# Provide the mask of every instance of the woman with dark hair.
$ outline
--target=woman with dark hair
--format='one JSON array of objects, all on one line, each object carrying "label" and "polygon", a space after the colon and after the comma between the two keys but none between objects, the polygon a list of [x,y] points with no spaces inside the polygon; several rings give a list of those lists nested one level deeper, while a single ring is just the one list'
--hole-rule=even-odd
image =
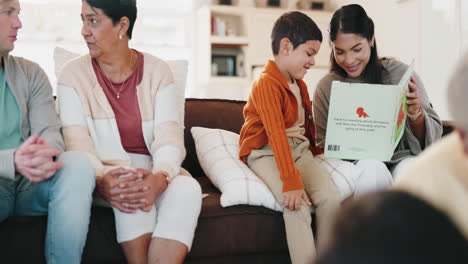
[{"label": "woman with dark hair", "polygon": [[[332,46],[331,59],[331,71],[320,80],[314,95],[314,109],[317,143],[323,148],[325,140],[332,82],[336,80],[344,82],[354,82],[378,84],[397,84],[409,66],[392,58],[378,57],[377,48],[374,32],[374,23],[361,6],[356,4],[340,7],[334,14],[329,25],[329,38]],[[386,164],[394,178],[398,176],[405,164],[430,144],[440,138],[442,134],[442,124],[437,114],[431,106],[428,97],[421,80],[414,72],[409,85],[409,90],[407,94],[408,118],[402,139],[399,143],[391,160]]]},{"label": "woman with dark hair", "polygon": [[97,177],[96,182],[98,197],[113,208],[116,222],[117,240],[121,245],[128,263],[182,263],[191,246],[201,206],[201,192],[199,183],[180,167],[185,155],[182,118],[183,105],[178,103],[174,77],[167,63],[152,55],[129,48],[129,42],[137,15],[136,0],[83,0],[82,4],[81,17],[83,21],[82,34],[90,53],[70,62],[64,68],[59,78],[58,88],[59,109],[66,149],[86,152],[94,165]]}]

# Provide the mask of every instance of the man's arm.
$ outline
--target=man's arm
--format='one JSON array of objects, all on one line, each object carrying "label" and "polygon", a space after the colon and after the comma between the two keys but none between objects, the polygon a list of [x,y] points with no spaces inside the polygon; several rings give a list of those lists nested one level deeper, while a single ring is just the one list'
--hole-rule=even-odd
[{"label": "man's arm", "polygon": [[4,178],[8,179],[13,180],[15,175],[14,156],[15,149],[9,149],[5,150],[1,150],[0,153],[0,178]]},{"label": "man's arm", "polygon": [[31,93],[27,102],[28,106],[28,115],[31,131],[31,135],[37,134],[43,139],[44,139],[51,148],[59,150],[60,152],[64,151],[64,144],[62,136],[60,132],[61,123],[55,108],[55,104],[53,98],[51,85],[45,72],[38,66],[34,65],[28,72],[28,79]]},{"label": "man's arm", "polygon": [[[22,110],[23,118],[27,118],[29,125],[29,129],[23,132],[23,136],[27,139],[31,135],[36,134],[42,137],[51,148],[59,150],[59,152],[63,151],[63,140],[60,133],[60,123],[54,108],[54,103],[52,95],[52,89],[49,81],[44,71],[35,63],[25,60],[18,63],[18,68],[21,75],[13,78],[15,81],[14,83],[20,86],[19,88],[23,89],[19,103],[24,104],[19,108],[27,110]],[[15,153],[20,147],[0,151],[0,178],[14,179],[16,171],[15,157]]]}]

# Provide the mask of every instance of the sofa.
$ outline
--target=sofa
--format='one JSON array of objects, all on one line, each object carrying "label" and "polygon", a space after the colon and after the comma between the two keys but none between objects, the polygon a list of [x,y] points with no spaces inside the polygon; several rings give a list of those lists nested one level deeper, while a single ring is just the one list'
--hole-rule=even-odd
[{"label": "sofa", "polygon": [[[185,99],[185,143],[187,155],[183,165],[198,181],[202,187],[203,193],[209,194],[203,201],[202,208],[191,251],[184,263],[221,263],[225,264],[236,263],[290,263],[285,234],[284,224],[281,213],[257,206],[239,205],[223,208],[220,204],[220,192],[213,186],[200,167],[196,153],[195,144],[189,129],[195,126],[210,128],[219,128],[239,133],[243,121],[242,112],[245,102],[241,101],[210,99]],[[47,216],[16,216],[8,219],[0,224],[0,255],[1,263],[45,263],[44,253],[44,242]],[[113,213],[111,208],[93,207],[87,241],[83,255],[83,263],[125,263],[125,259],[122,251],[116,240]],[[444,122],[444,134],[450,133],[453,128],[451,122]]]},{"label": "sofa", "polygon": [[[290,263],[287,246],[283,219],[281,213],[259,206],[238,205],[224,208],[220,206],[220,192],[211,183],[204,173],[199,164],[196,153],[195,146],[190,130],[194,126],[210,128],[219,128],[239,133],[243,121],[242,112],[245,102],[238,101],[211,99],[185,99],[185,143],[187,154],[182,166],[190,172],[198,181],[202,187],[202,193],[210,194],[203,199],[202,208],[191,251],[184,263]],[[0,224],[0,255],[1,263],[45,263],[44,252],[44,244],[47,216],[16,216],[8,219]],[[93,207],[86,246],[84,250],[82,263],[125,263],[125,259],[122,251],[116,239],[113,211],[109,208]]]}]

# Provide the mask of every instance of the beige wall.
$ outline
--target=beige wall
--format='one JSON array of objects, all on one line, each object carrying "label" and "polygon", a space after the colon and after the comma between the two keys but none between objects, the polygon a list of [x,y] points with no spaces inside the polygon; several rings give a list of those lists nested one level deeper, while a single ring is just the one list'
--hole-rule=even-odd
[{"label": "beige wall", "polygon": [[[335,10],[343,5],[355,3],[360,4],[366,11],[373,20],[375,24],[375,32],[380,56],[390,56],[395,57],[407,63],[418,56],[419,36],[418,38],[419,26],[418,0],[399,1],[395,0],[331,0],[330,6]],[[416,61],[416,69],[418,69],[418,61]]]},{"label": "beige wall", "polygon": [[[467,0],[434,0],[430,1],[424,0],[420,0],[421,4],[421,26],[420,36],[422,43],[420,47],[420,58],[421,64],[420,71],[431,97],[431,101],[442,119],[448,120],[452,119],[448,111],[447,103],[446,88],[452,72],[457,60],[461,55],[463,48],[462,40],[464,35],[460,26],[461,19],[460,15],[461,11],[459,4]],[[468,6],[464,5],[463,9],[467,12]],[[445,7],[441,8],[440,3]]]},{"label": "beige wall", "polygon": [[446,86],[456,61],[468,46],[468,19],[460,14],[468,14],[468,3],[464,0],[353,0],[331,0],[331,6],[335,9],[347,4],[357,3],[363,6],[374,21],[376,28],[376,35],[380,56],[390,56],[398,58],[404,62],[408,63],[414,58],[416,71],[422,78],[432,104],[442,119],[447,120],[451,119],[448,111],[446,99]]}]

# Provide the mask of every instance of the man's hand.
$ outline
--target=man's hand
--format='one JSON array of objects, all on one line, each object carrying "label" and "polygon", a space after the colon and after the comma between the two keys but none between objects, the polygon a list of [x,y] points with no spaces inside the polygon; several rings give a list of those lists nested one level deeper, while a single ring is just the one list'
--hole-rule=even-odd
[{"label": "man's hand", "polygon": [[17,148],[14,154],[15,171],[33,182],[39,182],[48,179],[54,175],[58,169],[62,168],[63,164],[60,162],[56,162],[52,159],[59,155],[61,152],[48,146],[48,145],[43,139],[36,135],[30,137]]},{"label": "man's hand", "polygon": [[307,205],[311,206],[312,204],[303,188],[299,190],[295,190],[286,192],[283,193],[284,207],[285,207],[290,210],[299,210],[301,206],[301,201],[304,200]]}]

